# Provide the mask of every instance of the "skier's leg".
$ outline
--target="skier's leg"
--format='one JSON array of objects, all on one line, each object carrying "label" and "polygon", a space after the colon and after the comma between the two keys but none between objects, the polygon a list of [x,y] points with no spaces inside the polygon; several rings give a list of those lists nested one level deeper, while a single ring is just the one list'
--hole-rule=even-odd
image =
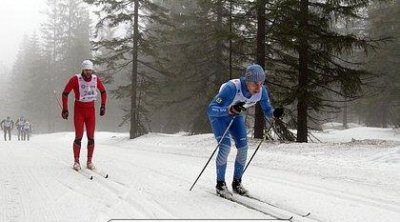
[{"label": "skier's leg", "polygon": [[235,161],[234,180],[238,180],[240,181],[242,176],[245,165],[246,164],[248,148],[247,139],[247,133],[244,118],[243,116],[237,116],[232,125],[230,132],[235,142],[235,145],[237,149],[237,153]]},{"label": "skier's leg", "polygon": [[7,141],[7,137],[6,132],[7,131],[5,127],[3,131],[4,131],[4,140]]},{"label": "skier's leg", "polygon": [[231,117],[210,117],[210,121],[214,135],[216,139],[220,144],[216,160],[217,184],[219,182],[225,181],[225,174],[227,165],[227,161],[230,150],[231,145],[230,141],[230,137],[229,133],[227,133],[220,143],[220,141],[224,133],[228,126],[231,119]]},{"label": "skier's leg", "polygon": [[81,141],[83,136],[84,128],[84,116],[81,108],[75,104],[74,111],[74,119],[75,135],[75,139],[73,145],[73,150],[74,158],[75,162],[79,162],[80,153],[81,145]]},{"label": "skier's leg", "polygon": [[92,162],[93,154],[95,146],[94,136],[95,128],[95,124],[96,120],[95,115],[95,108],[93,107],[89,108],[86,108],[86,112],[85,113],[86,115],[85,122],[88,140],[88,144],[87,148],[88,148],[87,162],[90,163]]},{"label": "skier's leg", "polygon": [[236,193],[242,195],[246,195],[248,192],[243,186],[241,182],[244,169],[246,163],[248,147],[247,142],[247,135],[244,118],[243,116],[238,116],[235,120],[230,131],[231,134],[235,142],[235,145],[237,149],[237,153],[236,157],[235,162],[234,176],[232,184],[232,190]]},{"label": "skier's leg", "polygon": [[20,140],[21,134],[21,129],[19,127],[17,131],[18,131],[18,142]]},{"label": "skier's leg", "polygon": [[8,128],[9,139],[11,142],[11,128]]}]

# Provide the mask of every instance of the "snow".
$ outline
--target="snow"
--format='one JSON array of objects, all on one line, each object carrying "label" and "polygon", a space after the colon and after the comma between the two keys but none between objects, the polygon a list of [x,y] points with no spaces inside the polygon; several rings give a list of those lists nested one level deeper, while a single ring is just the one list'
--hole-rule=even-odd
[{"label": "snow", "polygon": [[380,128],[364,127],[353,123],[349,123],[349,129],[342,130],[342,124],[338,123],[328,123],[323,125],[324,132],[314,132],[316,136],[326,142],[348,142],[353,139],[358,140],[381,140],[396,141],[400,141],[400,133],[399,129],[384,128]]},{"label": "snow", "polygon": [[[110,175],[109,180],[96,175],[92,181],[72,170],[72,143],[74,134],[69,132],[33,136],[31,141],[0,141],[0,156],[4,157],[0,163],[1,172],[0,181],[0,221],[107,221],[111,219],[185,219],[193,218],[214,219],[264,219],[272,218],[259,212],[214,196],[215,177],[213,160],[193,190],[188,190],[217,144],[211,134],[190,136],[184,133],[170,135],[166,134],[149,134],[130,141],[127,134],[100,132],[96,134],[95,164],[102,170],[107,171]],[[307,144],[268,142],[263,144],[242,180],[244,184],[253,196],[285,209],[283,211],[246,198],[240,199],[256,208],[282,216],[291,215],[288,211],[303,213],[312,212],[311,216],[307,218],[295,217],[294,221],[400,221],[400,134],[392,129],[369,128],[358,126],[347,130],[326,126],[324,132],[312,132],[324,143],[311,143]],[[232,179],[235,148],[232,148],[227,171],[227,183]],[[250,139],[250,156],[253,152],[259,141]],[[86,149],[82,149],[81,162],[85,161]]]}]

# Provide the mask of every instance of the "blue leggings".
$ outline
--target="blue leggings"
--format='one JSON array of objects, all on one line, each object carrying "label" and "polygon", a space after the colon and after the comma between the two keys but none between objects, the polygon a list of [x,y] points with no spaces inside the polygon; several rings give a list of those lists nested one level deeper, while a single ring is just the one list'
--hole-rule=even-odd
[{"label": "blue leggings", "polygon": [[[246,162],[247,156],[248,147],[247,142],[247,135],[244,118],[242,115],[237,115],[234,120],[228,132],[223,139],[219,147],[216,163],[217,181],[225,181],[225,176],[228,156],[230,151],[231,143],[231,136],[235,142],[235,145],[237,149],[237,154],[235,162],[234,179],[241,179]],[[212,128],[215,137],[218,143],[233,117],[231,115],[226,117],[209,117]]]}]

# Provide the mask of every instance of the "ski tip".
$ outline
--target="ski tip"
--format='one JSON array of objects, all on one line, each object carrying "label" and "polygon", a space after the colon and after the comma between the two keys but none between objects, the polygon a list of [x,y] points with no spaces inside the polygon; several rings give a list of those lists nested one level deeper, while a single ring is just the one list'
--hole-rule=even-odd
[{"label": "ski tip", "polygon": [[302,216],[303,217],[307,217],[311,215],[311,212],[308,212],[308,213]]},{"label": "ski tip", "polygon": [[282,220],[289,221],[293,221],[291,220],[295,217],[291,216],[290,218],[284,219]]}]

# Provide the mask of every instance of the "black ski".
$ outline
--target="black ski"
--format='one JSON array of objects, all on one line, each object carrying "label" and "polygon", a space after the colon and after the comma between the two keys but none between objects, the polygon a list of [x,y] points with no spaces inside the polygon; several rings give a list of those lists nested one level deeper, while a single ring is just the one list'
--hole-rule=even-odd
[{"label": "black ski", "polygon": [[109,178],[109,174],[102,170],[97,168],[96,168],[92,170],[89,170],[96,174],[100,175],[100,176],[105,178]]},{"label": "black ski", "polygon": [[270,220],[287,221],[291,221],[293,218],[293,216],[287,218],[283,218],[272,214],[265,211],[261,210],[256,207],[252,206],[249,204],[243,202],[237,199],[233,196],[224,196],[216,194],[217,196],[229,201],[233,202],[244,207],[254,211],[256,211],[262,214],[266,215],[270,217],[272,217],[275,219],[264,219],[266,220]]},{"label": "black ski", "polygon": [[277,208],[282,209],[286,211],[290,212],[304,218],[305,217],[309,217],[311,214],[311,212],[303,213],[296,212],[293,210],[286,209],[282,207],[275,205],[266,201],[260,199],[251,195],[247,194],[248,195],[243,195],[243,197],[247,197],[247,198],[255,200],[267,205]]},{"label": "black ski", "polygon": [[74,171],[89,179],[89,180],[93,180],[93,175],[92,175],[88,172],[84,170],[80,169],[82,170],[77,170],[73,169]]}]

